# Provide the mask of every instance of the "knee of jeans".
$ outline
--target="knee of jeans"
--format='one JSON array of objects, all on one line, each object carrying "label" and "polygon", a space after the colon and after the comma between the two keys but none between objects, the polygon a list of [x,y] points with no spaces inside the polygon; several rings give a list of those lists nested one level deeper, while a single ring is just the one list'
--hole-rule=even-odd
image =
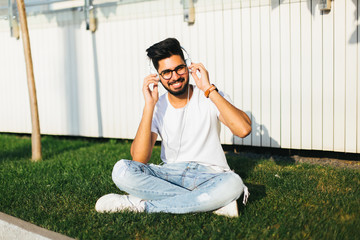
[{"label": "knee of jeans", "polygon": [[229,197],[232,198],[236,199],[239,198],[242,193],[243,193],[245,185],[239,175],[232,173],[231,175],[230,173],[225,182],[227,190],[228,194],[229,192]]},{"label": "knee of jeans", "polygon": [[129,167],[130,163],[131,160],[121,159],[123,160],[120,160],[114,165],[112,173],[112,178],[113,182],[117,185],[121,182],[123,182],[124,179],[123,179]]}]

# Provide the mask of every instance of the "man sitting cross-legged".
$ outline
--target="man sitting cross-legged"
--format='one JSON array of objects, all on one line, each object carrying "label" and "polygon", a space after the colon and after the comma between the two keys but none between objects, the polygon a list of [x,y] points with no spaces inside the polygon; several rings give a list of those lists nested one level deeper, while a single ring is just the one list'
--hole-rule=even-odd
[{"label": "man sitting cross-legged", "polygon": [[[141,121],[136,135],[131,147],[132,160],[121,160],[116,163],[113,169],[112,176],[114,182],[119,189],[131,195],[107,194],[98,200],[95,207],[98,212],[115,212],[125,210],[141,212],[162,212],[179,214],[183,213],[213,211],[221,208],[235,201],[245,190],[244,199],[248,196],[247,189],[242,180],[237,174],[230,170],[220,142],[220,122],[226,125],[236,136],[245,137],[251,132],[251,122],[248,116],[230,103],[230,98],[210,83],[208,72],[201,63],[192,63],[187,65],[180,43],[176,39],[170,38],[155,44],[147,49],[147,54],[159,74],[150,74],[144,80],[142,91],[145,99],[145,104]],[[160,165],[148,164],[155,142],[159,135],[161,139],[161,159],[164,164]],[[168,92],[159,97],[158,90],[159,81]],[[189,85],[190,73],[197,85]]]}]

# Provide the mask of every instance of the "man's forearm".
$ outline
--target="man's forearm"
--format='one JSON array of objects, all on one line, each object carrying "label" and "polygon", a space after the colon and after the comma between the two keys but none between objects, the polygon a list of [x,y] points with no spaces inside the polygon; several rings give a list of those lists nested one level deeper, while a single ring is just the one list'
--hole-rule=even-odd
[{"label": "man's forearm", "polygon": [[153,115],[154,107],[150,106],[145,106],[143,111],[143,115],[137,132],[134,140],[131,146],[131,154],[134,161],[142,162],[143,163],[147,163],[149,160],[151,156],[152,150],[151,127],[152,119]]},{"label": "man's forearm", "polygon": [[230,103],[224,98],[216,91],[212,91],[209,95],[209,97],[214,103],[219,110],[220,112],[220,118],[225,125],[231,130],[233,134],[242,138],[247,136],[251,131],[251,121],[247,115],[246,114],[246,113],[238,109]]}]

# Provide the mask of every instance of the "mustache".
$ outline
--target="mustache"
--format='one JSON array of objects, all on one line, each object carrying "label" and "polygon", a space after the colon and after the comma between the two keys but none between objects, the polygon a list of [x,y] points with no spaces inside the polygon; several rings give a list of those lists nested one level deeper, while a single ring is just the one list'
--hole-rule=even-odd
[{"label": "mustache", "polygon": [[179,79],[168,84],[169,85],[170,85],[174,84],[178,82],[182,82],[186,80],[183,78],[179,78]]}]

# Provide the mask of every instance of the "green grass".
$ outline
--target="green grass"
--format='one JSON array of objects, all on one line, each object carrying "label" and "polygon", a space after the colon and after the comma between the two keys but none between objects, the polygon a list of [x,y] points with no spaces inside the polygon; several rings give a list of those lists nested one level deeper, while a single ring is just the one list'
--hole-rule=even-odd
[{"label": "green grass", "polygon": [[[245,158],[235,154],[228,154],[229,165],[243,178],[251,193],[248,205],[244,207],[239,199],[239,218],[232,219],[208,213],[188,214],[182,215],[134,213],[98,214],[94,209],[94,204],[99,197],[110,192],[120,192],[112,182],[111,177],[112,166],[121,158],[129,159],[130,142],[117,140],[99,140],[79,138],[67,138],[46,136],[42,136],[43,161],[34,163],[29,160],[31,156],[31,141],[29,137],[10,134],[0,134],[0,211],[4,212],[48,229],[79,239],[274,239],[360,239],[360,171],[305,164],[296,164],[290,161],[275,161],[269,158],[259,159]],[[159,162],[160,147],[156,147],[151,162]]]}]

